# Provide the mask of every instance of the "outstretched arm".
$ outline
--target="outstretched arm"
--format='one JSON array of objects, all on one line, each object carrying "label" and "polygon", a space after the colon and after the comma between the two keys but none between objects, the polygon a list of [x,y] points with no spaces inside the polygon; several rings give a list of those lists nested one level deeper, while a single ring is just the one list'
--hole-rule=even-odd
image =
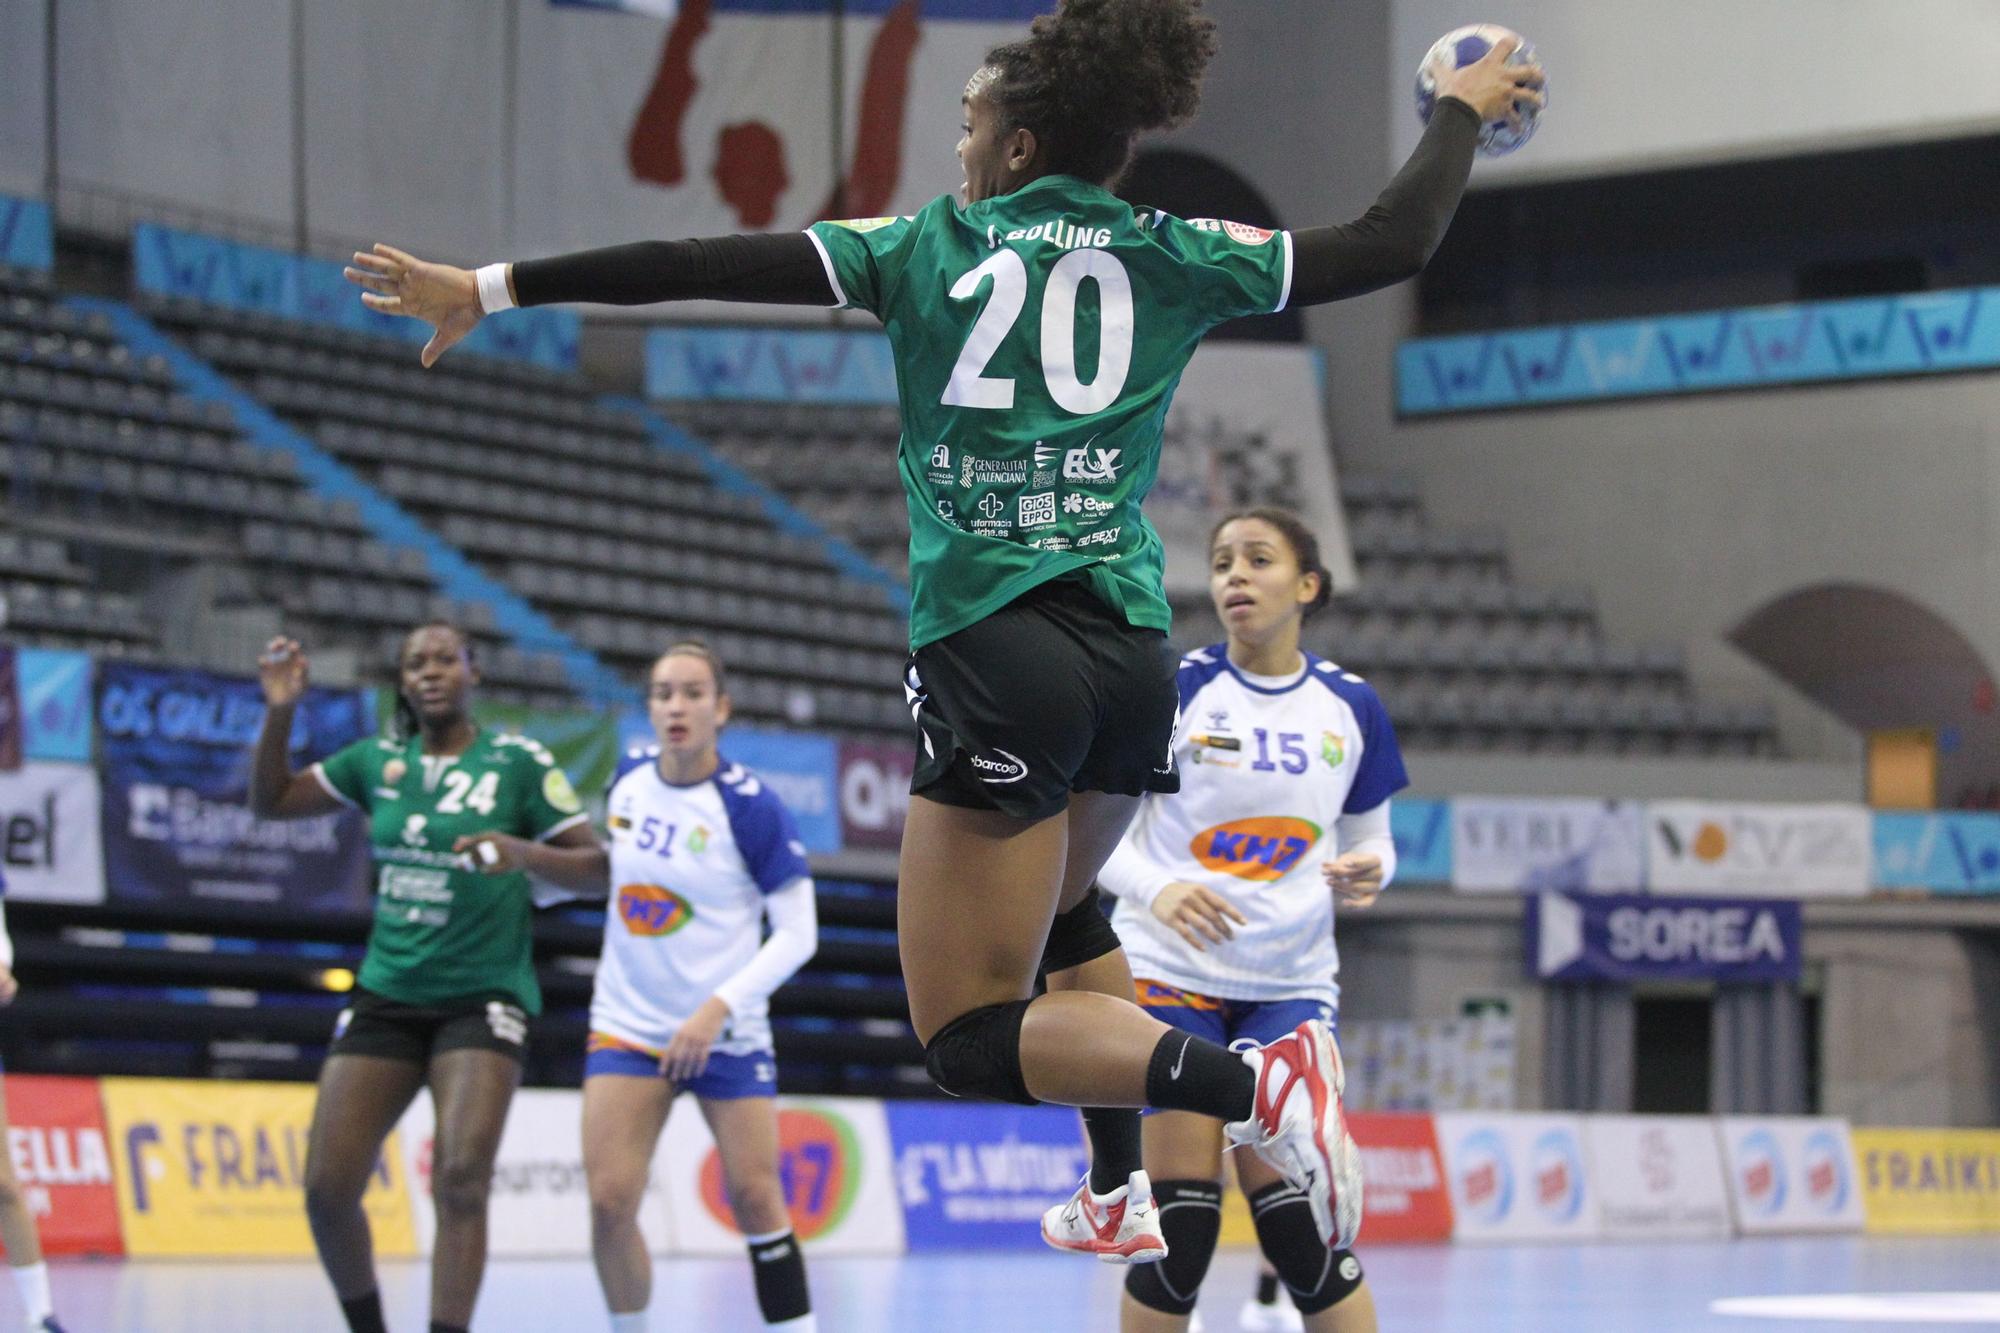
[{"label": "outstretched arm", "polygon": [[795,232],[630,244],[472,270],[427,262],[385,244],[355,255],[344,276],[365,289],[362,301],[376,311],[422,319],[435,329],[420,358],[426,367],[471,332],[485,314],[512,307],[574,302],[628,305],[695,299],[826,306],[839,304],[817,250],[805,233]]},{"label": "outstretched arm", "polygon": [[1358,296],[1419,274],[1444,236],[1465,188],[1482,124],[1518,115],[1518,105],[1541,105],[1542,73],[1538,65],[1508,66],[1505,61],[1519,43],[1511,38],[1500,41],[1484,59],[1460,69],[1438,72],[1439,99],[1426,133],[1405,165],[1362,218],[1347,224],[1294,231],[1294,275],[1290,305],[1310,305]]}]

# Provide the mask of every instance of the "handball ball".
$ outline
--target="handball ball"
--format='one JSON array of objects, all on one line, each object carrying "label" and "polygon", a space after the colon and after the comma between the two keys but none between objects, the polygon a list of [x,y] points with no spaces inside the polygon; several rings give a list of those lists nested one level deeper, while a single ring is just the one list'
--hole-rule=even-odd
[{"label": "handball ball", "polygon": [[[1416,83],[1417,115],[1428,125],[1437,101],[1436,68],[1456,69],[1476,62],[1485,56],[1500,39],[1517,35],[1501,25],[1483,24],[1463,27],[1446,34],[1432,46],[1420,65]],[[1478,152],[1488,156],[1500,156],[1514,151],[1533,137],[1540,108],[1516,103],[1521,113],[1519,129],[1505,119],[1483,125],[1478,142]],[[1535,62],[1534,48],[1524,40],[1508,59],[1509,65],[1526,65]]]}]

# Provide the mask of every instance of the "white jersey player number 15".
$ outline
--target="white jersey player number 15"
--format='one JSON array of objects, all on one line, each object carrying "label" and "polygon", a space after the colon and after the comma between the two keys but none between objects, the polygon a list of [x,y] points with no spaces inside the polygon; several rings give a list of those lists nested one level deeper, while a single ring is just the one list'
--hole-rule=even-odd
[{"label": "white jersey player number 15", "polygon": [[[1101,411],[1115,401],[1128,379],[1133,351],[1134,306],[1131,282],[1125,266],[1108,251],[1092,248],[1068,251],[1051,269],[1044,293],[1041,322],[1041,361],[1050,397],[1065,410],[1079,416]],[[1019,318],[1026,303],[1028,275],[1025,263],[1015,250],[1001,249],[979,266],[960,277],[949,291],[954,300],[974,299],[987,279],[992,281],[991,293],[955,365],[941,400],[945,405],[997,410],[1013,408],[1016,382],[1011,378],[987,378],[983,372]],[[1077,296],[1085,279],[1097,283],[1101,308],[1101,333],[1097,371],[1090,384],[1083,383],[1077,373],[1075,315]]]}]

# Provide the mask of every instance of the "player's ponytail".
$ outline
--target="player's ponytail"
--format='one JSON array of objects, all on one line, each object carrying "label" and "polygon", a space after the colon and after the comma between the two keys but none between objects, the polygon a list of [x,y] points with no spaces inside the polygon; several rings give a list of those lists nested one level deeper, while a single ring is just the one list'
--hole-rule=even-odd
[{"label": "player's ponytail", "polygon": [[1185,124],[1198,110],[1202,79],[1215,50],[1214,23],[1200,14],[1201,0],[1063,0],[1057,12],[1034,20],[1029,38],[994,49],[986,59],[991,76],[984,89],[1008,129],[1028,128],[1044,148],[1047,169],[1110,187],[1124,173],[1140,133]]},{"label": "player's ponytail", "polygon": [[1223,528],[1230,523],[1243,520],[1258,520],[1274,528],[1284,537],[1302,574],[1310,573],[1318,576],[1318,589],[1313,599],[1302,608],[1302,617],[1308,618],[1329,604],[1333,593],[1331,577],[1322,560],[1317,537],[1300,517],[1291,510],[1272,505],[1239,510],[1225,515],[1212,529],[1210,539],[1211,548]]}]

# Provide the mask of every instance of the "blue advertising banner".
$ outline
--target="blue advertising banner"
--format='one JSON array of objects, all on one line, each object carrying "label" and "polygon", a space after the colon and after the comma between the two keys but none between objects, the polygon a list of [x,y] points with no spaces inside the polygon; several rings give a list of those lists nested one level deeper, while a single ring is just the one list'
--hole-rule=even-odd
[{"label": "blue advertising banner", "polygon": [[1885,888],[1921,888],[1941,893],[1964,894],[2000,893],[2000,813],[1913,813],[1879,812],[1873,815],[1873,884]]},{"label": "blue advertising banner", "polygon": [[[722,733],[719,749],[725,761],[738,763],[756,772],[780,797],[791,812],[808,852],[835,853],[842,847],[838,784],[838,745],[832,738],[815,734],[774,731],[731,725]],[[643,710],[631,709],[620,715],[619,736],[622,750],[658,744]]]},{"label": "blue advertising banner", "polygon": [[[111,899],[150,902],[217,900],[278,904],[301,910],[364,910],[368,900],[369,845],[363,818],[352,810],[290,822],[257,819],[245,805],[251,749],[265,710],[257,681],[192,670],[165,670],[106,661],[99,667],[96,716],[102,739],[103,834],[106,881]],[[290,742],[292,764],[300,768],[374,731],[372,714],[363,691],[310,690],[295,714]]]},{"label": "blue advertising banner", "polygon": [[1391,805],[1392,833],[1396,851],[1397,879],[1401,883],[1450,884],[1452,877],[1453,823],[1450,801],[1418,797],[1399,797]]},{"label": "blue advertising banner", "polygon": [[48,269],[53,266],[53,234],[51,213],[47,205],[41,202],[0,195],[0,262],[17,268]]},{"label": "blue advertising banner", "polygon": [[1790,982],[1799,980],[1802,964],[1802,908],[1796,900],[1675,897],[1668,899],[1640,895],[1546,892],[1526,898],[1524,920],[1528,963],[1534,976],[1557,981],[1713,980],[1727,982]]},{"label": "blue advertising banner", "polygon": [[1398,347],[1396,366],[1398,411],[1414,415],[1781,385],[1988,369],[2000,364],[2000,288],[1981,288],[1874,298],[1738,309],[1668,317],[1558,326],[1410,340]]},{"label": "blue advertising banner", "polygon": [[892,1101],[885,1104],[908,1247],[912,1251],[949,1249],[1042,1248],[1038,1222],[1045,1209],[1068,1199],[1089,1167],[1078,1114],[1065,1108],[920,1101]]},{"label": "blue advertising banner", "polygon": [[23,748],[26,759],[88,762],[92,756],[91,657],[83,652],[21,647],[17,656],[18,693],[20,698]]},{"label": "blue advertising banner", "polygon": [[[140,291],[194,298],[210,304],[339,327],[423,345],[431,331],[419,321],[380,314],[362,305],[358,289],[344,279],[341,264],[143,223],[136,225],[133,237],[134,280]],[[523,360],[557,370],[573,370],[577,364],[580,317],[569,310],[535,309],[514,311],[482,321],[460,346],[473,354]]]},{"label": "blue advertising banner", "polygon": [[875,331],[840,332],[733,328],[652,329],[646,342],[646,393],[656,399],[712,399],[894,405],[898,401],[895,368],[887,336]]}]

